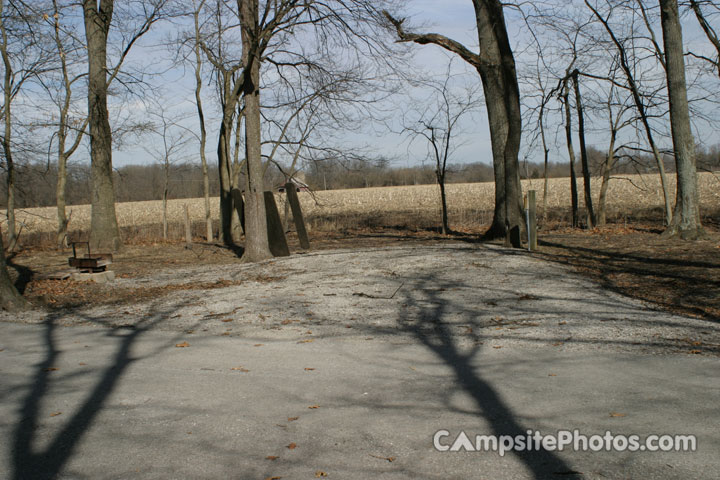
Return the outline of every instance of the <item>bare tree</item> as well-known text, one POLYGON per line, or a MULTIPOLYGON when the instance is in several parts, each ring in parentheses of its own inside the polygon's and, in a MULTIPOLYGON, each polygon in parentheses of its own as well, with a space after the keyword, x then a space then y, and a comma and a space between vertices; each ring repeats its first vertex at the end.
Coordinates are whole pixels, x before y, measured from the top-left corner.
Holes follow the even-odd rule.
POLYGON ((13 251, 17 247, 18 234, 16 230, 15 203, 16 162, 14 156, 15 142, 13 136, 14 118, 12 114, 12 104, 28 80, 42 73, 47 64, 47 58, 38 44, 40 40, 37 31, 37 19, 23 2, 17 2, 0 0, 0 53, 3 69, 3 103, 0 112, 4 125, 0 140, 6 172, 8 237, 8 250, 13 251))
POLYGON ((83 12, 88 60, 88 107, 92 178, 92 206, 90 236, 91 247, 96 250, 100 249, 119 250, 122 244, 115 211, 115 197, 112 172, 112 133, 109 122, 107 102, 109 84, 119 75, 121 65, 138 39, 148 32, 153 24, 161 19, 167 0, 154 0, 150 2, 139 2, 138 10, 142 13, 130 12, 131 15, 141 15, 138 28, 127 33, 127 40, 122 47, 115 67, 109 70, 107 60, 108 38, 113 20, 114 0, 83 0, 83 12))
POLYGON ((677 191, 674 218, 664 233, 669 236, 678 236, 684 239, 696 239, 704 234, 699 209, 699 199, 695 155, 695 144, 691 128, 687 94, 682 33, 677 0, 660 0, 663 41, 665 49, 666 72, 670 109, 670 120, 677 174, 677 191))
POLYGON ((168 223, 167 206, 170 189, 170 175, 171 165, 187 158, 183 153, 190 139, 188 128, 180 124, 185 116, 171 111, 160 102, 154 102, 148 111, 148 115, 152 122, 151 132, 159 141, 158 143, 152 142, 143 147, 162 167, 163 172, 162 195, 162 223, 163 239, 168 239, 168 223))
POLYGON ((451 81, 459 76, 452 74, 452 61, 450 61, 443 79, 420 81, 416 86, 428 92, 430 96, 429 100, 415 105, 403 118, 403 133, 410 135, 412 139, 419 138, 424 139, 427 143, 429 154, 433 161, 436 180, 440 191, 441 215, 441 230, 443 234, 453 233, 449 226, 446 188, 447 168, 449 160, 456 146, 459 122, 462 117, 480 107, 481 101, 479 97, 478 86, 471 86, 464 88, 451 85, 451 81))
POLYGON ((194 65, 195 81, 196 85, 195 90, 195 97, 200 131, 199 146, 199 150, 203 180, 203 191, 205 215, 206 233, 206 241, 210 242, 213 241, 213 227, 210 206, 210 191, 208 167, 205 151, 207 139, 207 135, 201 93, 202 85, 203 81, 202 76, 202 68, 203 62, 201 53, 200 38, 200 29, 199 16, 204 0, 201 0, 199 4, 193 3, 194 36, 193 49, 195 61, 194 65))
POLYGON ((396 19, 388 13, 387 17, 395 28, 400 41, 422 44, 435 44, 459 56, 477 70, 482 80, 490 128, 495 178, 495 208, 492 225, 486 235, 489 238, 505 237, 507 242, 518 248, 524 223, 522 211, 522 192, 520 184, 518 155, 521 141, 522 127, 518 84, 515 63, 506 28, 502 2, 495 0, 473 0, 480 51, 476 54, 460 43, 445 36, 433 33, 416 34, 405 31, 403 19, 396 19))
MULTIPOLYGON (((668 226, 672 220, 672 213, 669 189, 667 182, 663 160, 659 150, 654 139, 654 134, 649 122, 649 117, 646 103, 638 85, 635 74, 631 65, 631 61, 628 54, 628 50, 624 44, 615 33, 609 22, 609 17, 612 13, 612 8, 607 16, 603 16, 588 0, 584 0, 586 5, 597 19, 601 22, 618 51, 620 65, 626 77, 627 87, 631 93, 637 110, 644 129, 647 140, 656 162, 660 177, 663 192, 663 196, 665 207, 665 219, 668 226)), ((654 46, 658 44, 653 41, 654 46)))
POLYGON ((85 112, 79 117, 73 114, 73 90, 76 83, 82 80, 87 76, 86 72, 73 72, 75 67, 85 59, 81 43, 74 35, 68 31, 68 26, 63 24, 64 12, 56 0, 52 0, 52 15, 44 15, 45 20, 51 26, 55 50, 54 54, 59 62, 59 79, 54 81, 46 76, 40 78, 41 82, 57 107, 58 119, 55 129, 55 134, 57 138, 57 168, 56 199, 58 226, 56 241, 56 245, 60 249, 67 245, 67 232, 70 219, 67 215, 66 210, 67 162, 79 147, 88 124, 89 118, 85 112))

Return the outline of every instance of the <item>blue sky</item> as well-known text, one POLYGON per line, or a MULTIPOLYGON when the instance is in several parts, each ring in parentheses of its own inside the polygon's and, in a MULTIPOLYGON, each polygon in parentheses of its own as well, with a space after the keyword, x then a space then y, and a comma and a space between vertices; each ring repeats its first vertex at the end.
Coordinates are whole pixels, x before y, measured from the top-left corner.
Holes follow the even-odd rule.
MULTIPOLYGON (((477 39, 474 22, 474 11, 470 0, 416 0, 406 2, 407 22, 409 27, 417 26, 418 30, 440 33, 461 42, 473 50, 477 50, 477 39)), ((386 131, 382 125, 377 125, 364 131, 346 134, 347 148, 359 148, 372 144, 376 153, 393 158, 397 166, 422 164, 426 157, 426 147, 421 141, 409 142, 408 137, 388 132, 382 136, 371 133, 386 131)), ((486 115, 482 112, 468 117, 461 127, 462 134, 457 139, 458 147, 450 161, 454 163, 484 162, 491 163, 490 143, 486 115)), ((184 104, 184 110, 192 114, 194 108, 192 90, 193 86, 192 71, 185 72, 185 77, 179 70, 172 70, 165 73, 169 80, 164 80, 173 105, 184 104)), ((412 57, 420 70, 444 72, 450 56, 435 45, 412 45, 412 57)), ((205 106, 209 116, 207 125, 209 134, 207 152, 209 161, 214 162, 218 120, 212 108, 216 101, 212 93, 212 87, 205 85, 205 106)), ((153 161, 144 150, 136 147, 114 152, 114 163, 116 167, 137 163, 145 163, 153 161)), ((706 41, 693 18, 687 18, 684 32, 686 44, 706 50, 706 41)), ((509 11, 507 15, 512 40, 518 46, 527 44, 529 37, 524 33, 522 23, 509 11)), ((453 62, 454 70, 467 81, 481 81, 476 72, 461 61, 453 62)), ((156 49, 141 46, 134 54, 135 58, 147 59, 148 55, 167 56, 156 49)), ((552 151, 552 160, 564 161, 564 144, 558 144, 552 151)), ((589 141, 604 149, 604 136, 591 133, 589 141)), ((144 106, 138 101, 129 113, 143 115, 144 106)), ((154 41, 172 32, 166 27, 164 32, 154 32, 154 41)), ((519 64, 527 59, 527 53, 516 53, 516 60, 519 64)), ((541 160, 538 152, 528 157, 536 161, 541 160)), ((192 129, 194 120, 191 115, 186 124, 192 129)), ((143 141, 152 143, 152 137, 146 137, 143 141)), ((188 148, 196 148, 194 144, 188 148)))

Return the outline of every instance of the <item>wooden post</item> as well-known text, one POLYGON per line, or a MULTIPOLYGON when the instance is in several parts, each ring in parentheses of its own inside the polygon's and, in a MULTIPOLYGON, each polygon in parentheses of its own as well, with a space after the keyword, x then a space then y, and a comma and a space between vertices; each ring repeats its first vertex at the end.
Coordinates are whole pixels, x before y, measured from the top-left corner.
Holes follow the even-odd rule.
POLYGON ((529 190, 527 194, 528 206, 529 225, 528 240, 528 247, 531 252, 537 250, 537 233, 536 190, 529 190))
POLYGON ((265 190, 264 194, 267 222, 267 229, 269 248, 273 256, 289 256, 290 254, 283 228, 275 200, 273 192, 265 190))
POLYGON ((184 208, 185 230, 185 236, 186 244, 189 245, 192 243, 192 233, 190 220, 189 213, 189 209, 187 204, 184 204, 184 208))
POLYGON ((300 245, 302 249, 307 250, 310 248, 309 238, 307 233, 299 199, 297 193, 295 184, 289 181, 285 186, 287 198, 292 212, 294 222, 299 240, 300 245))

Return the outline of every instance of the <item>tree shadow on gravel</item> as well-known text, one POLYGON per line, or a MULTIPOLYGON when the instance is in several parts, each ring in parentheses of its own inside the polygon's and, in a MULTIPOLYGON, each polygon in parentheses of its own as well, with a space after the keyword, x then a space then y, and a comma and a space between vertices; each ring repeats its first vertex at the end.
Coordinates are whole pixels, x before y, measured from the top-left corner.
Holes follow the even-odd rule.
MULTIPOLYGON (((663 309, 676 313, 699 317, 714 322, 720 322, 720 265, 719 256, 711 257, 706 256, 701 260, 671 256, 663 256, 660 246, 651 252, 630 253, 615 251, 610 248, 568 245, 563 243, 540 240, 539 245, 544 248, 532 255, 556 263, 572 266, 599 282, 603 287, 630 297, 653 303, 663 309)), ((638 249, 644 247, 638 244, 638 249)))
MULTIPOLYGON (((55 336, 61 325, 63 315, 59 313, 52 313, 47 316, 43 324, 43 337, 45 348, 44 359, 36 365, 32 382, 18 409, 18 420, 12 435, 12 462, 13 468, 12 479, 17 480, 25 479, 40 480, 58 478, 85 435, 91 428, 98 415, 103 411, 106 402, 118 385, 121 379, 134 362, 144 357, 133 357, 132 349, 142 335, 160 323, 160 319, 169 317, 173 312, 163 311, 155 311, 142 324, 108 328, 104 335, 117 339, 117 347, 112 359, 99 378, 76 408, 72 416, 47 443, 43 451, 36 451, 32 445, 38 441, 43 400, 50 396, 52 386, 62 385, 62 380, 53 380, 54 372, 63 352, 58 348, 55 336)), ((83 319, 90 323, 99 323, 95 318, 87 317, 83 319)), ((152 356, 160 351, 156 351, 147 356, 152 356)))
MULTIPOLYGON (((476 360, 481 351, 481 346, 477 344, 463 351, 449 325, 444 319, 450 303, 438 293, 457 286, 429 276, 418 277, 406 291, 412 292, 404 297, 405 308, 401 311, 398 323, 402 331, 412 334, 419 342, 430 350, 452 370, 457 383, 473 400, 482 416, 495 436, 507 435, 525 437, 529 428, 519 422, 516 415, 504 401, 491 383, 483 378, 476 360), (421 312, 412 318, 403 314, 408 308, 416 307, 421 312)), ((532 451, 513 451, 535 479, 566 477, 573 478, 579 474, 564 460, 552 452, 541 449, 532 451)))

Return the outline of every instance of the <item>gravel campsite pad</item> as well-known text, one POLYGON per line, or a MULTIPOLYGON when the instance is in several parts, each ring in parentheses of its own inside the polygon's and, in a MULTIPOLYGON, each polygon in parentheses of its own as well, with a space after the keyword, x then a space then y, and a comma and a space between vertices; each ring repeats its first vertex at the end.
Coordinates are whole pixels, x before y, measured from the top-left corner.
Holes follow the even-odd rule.
MULTIPOLYGON (((448 244, 322 251, 271 260, 257 264, 193 265, 149 271, 131 278, 117 278, 113 283, 97 288, 129 290, 134 300, 125 304, 90 306, 50 314, 62 325, 137 326, 196 334, 205 333, 258 340, 282 339, 309 342, 324 338, 362 336, 377 341, 412 342, 430 335, 453 336, 460 346, 484 345, 495 348, 531 347, 569 350, 602 349, 655 353, 720 354, 720 327, 715 323, 669 314, 639 301, 602 289, 599 285, 565 267, 536 258, 523 251, 507 249, 498 245, 448 244), (156 292, 144 299, 143 292, 156 292)), ((46 314, 35 310, 16 319, 30 324, 44 321, 46 314)), ((14 320, 13 316, 3 312, 3 320, 14 320)))

